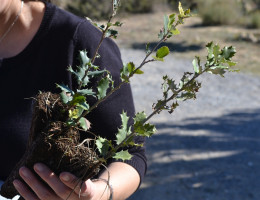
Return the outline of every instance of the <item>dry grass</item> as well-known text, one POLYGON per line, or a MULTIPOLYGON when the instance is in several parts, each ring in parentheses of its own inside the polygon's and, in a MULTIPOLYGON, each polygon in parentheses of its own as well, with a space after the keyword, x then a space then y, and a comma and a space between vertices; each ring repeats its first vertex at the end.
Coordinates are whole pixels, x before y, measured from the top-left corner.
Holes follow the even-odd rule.
MULTIPOLYGON (((249 73, 260 76, 260 55, 259 57, 260 47, 259 43, 255 43, 237 40, 242 33, 247 34, 253 34, 260 35, 260 29, 250 29, 228 26, 201 26, 201 19, 198 17, 194 17, 187 20, 185 24, 180 28, 181 34, 170 40, 168 42, 176 57, 192 59, 195 55, 204 56, 205 54, 205 46, 207 42, 214 41, 222 46, 227 45, 235 46, 237 50, 237 54, 235 59, 238 63, 238 67, 242 72, 249 73)), ((154 13, 148 14, 142 14, 125 16, 121 16, 121 20, 124 24, 120 31, 120 35, 117 42, 121 48, 145 48, 145 43, 148 42, 153 43, 157 41, 157 34, 162 27, 163 17, 164 14, 169 14, 173 11, 169 10, 167 6, 157 5, 154 13)))

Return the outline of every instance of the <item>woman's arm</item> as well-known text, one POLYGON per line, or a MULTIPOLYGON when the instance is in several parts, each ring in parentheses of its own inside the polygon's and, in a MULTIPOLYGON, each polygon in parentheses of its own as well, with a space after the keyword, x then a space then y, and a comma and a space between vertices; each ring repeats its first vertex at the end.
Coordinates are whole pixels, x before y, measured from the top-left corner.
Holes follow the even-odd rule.
MULTIPOLYGON (((109 165, 108 170, 107 172, 106 170, 101 174, 100 178, 107 180, 108 178, 108 171, 109 171, 110 176, 110 180, 109 183, 111 186, 113 190, 113 200, 123 200, 127 198, 134 193, 137 189, 140 183, 140 179, 139 175, 135 169, 131 166, 125 163, 121 162, 114 162, 109 165)), ((99 184, 103 185, 107 184, 102 181, 98 181, 98 182, 93 184, 99 184)), ((104 185, 102 189, 102 187, 97 187, 102 190, 100 191, 104 193, 104 185)), ((104 198, 102 198, 102 200, 109 199, 104 194, 104 198)))

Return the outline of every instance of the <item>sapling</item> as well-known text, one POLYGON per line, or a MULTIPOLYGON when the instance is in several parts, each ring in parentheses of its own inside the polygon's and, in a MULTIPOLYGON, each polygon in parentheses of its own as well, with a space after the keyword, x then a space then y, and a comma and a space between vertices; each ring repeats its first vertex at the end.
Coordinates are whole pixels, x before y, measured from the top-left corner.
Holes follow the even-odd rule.
POLYGON ((185 72, 178 83, 167 75, 163 76, 162 91, 162 98, 152 105, 153 112, 147 115, 143 111, 136 113, 133 119, 133 124, 129 124, 129 118, 126 112, 122 111, 120 115, 122 124, 118 129, 115 141, 100 137, 97 133, 91 133, 91 128, 87 120, 89 114, 123 85, 130 83, 130 79, 134 76, 143 74, 142 68, 147 64, 151 62, 162 62, 170 53, 169 48, 165 46, 158 48, 159 46, 172 37, 179 34, 178 26, 184 23, 185 19, 191 17, 190 10, 184 10, 179 2, 179 14, 164 15, 163 26, 158 35, 159 40, 156 46, 151 49, 149 44, 146 45, 146 54, 142 62, 138 66, 134 62, 130 62, 123 65, 120 74, 121 82, 115 86, 113 78, 108 70, 101 70, 94 63, 100 56, 98 53, 104 39, 108 37, 116 38, 118 33, 113 27, 120 27, 122 23, 112 21, 117 12, 120 2, 119 0, 112 0, 113 10, 112 14, 105 26, 92 22, 103 34, 92 58, 88 58, 88 52, 83 50, 79 52, 80 64, 76 69, 68 66, 68 70, 77 79, 78 87, 74 90, 63 84, 56 84, 62 90, 59 95, 48 92, 40 93, 37 98, 27 150, 24 156, 15 168, 3 186, 1 192, 4 197, 11 198, 17 194, 17 192, 12 185, 12 181, 18 177, 18 169, 23 165, 32 169, 35 162, 42 162, 47 165, 57 174, 63 171, 68 171, 73 173, 82 180, 87 180, 97 174, 101 165, 105 165, 108 159, 112 158, 124 161, 131 159, 132 155, 128 152, 127 147, 143 145, 134 143, 134 136, 151 137, 156 131, 156 126, 148 122, 155 115, 165 110, 172 114, 179 105, 179 102, 197 98, 195 97, 202 84, 196 79, 206 72, 222 76, 228 71, 236 71, 231 68, 237 64, 231 60, 236 52, 232 46, 221 48, 212 42, 208 43, 206 46, 208 52, 204 65, 199 57, 195 57, 192 63, 193 67, 193 72, 185 72), (95 135, 94 142, 89 139, 80 142, 79 131, 85 131, 95 135), (90 96, 96 99, 94 105, 90 106, 87 100, 90 96), (89 85, 92 79, 97 80, 96 88, 90 88, 89 85))

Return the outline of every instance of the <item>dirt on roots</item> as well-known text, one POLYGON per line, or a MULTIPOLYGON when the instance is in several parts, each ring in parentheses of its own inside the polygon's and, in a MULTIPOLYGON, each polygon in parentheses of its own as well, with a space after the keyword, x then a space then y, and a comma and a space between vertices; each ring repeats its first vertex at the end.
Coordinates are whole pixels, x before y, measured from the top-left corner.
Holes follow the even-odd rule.
POLYGON ((72 173, 83 180, 92 177, 98 173, 100 163, 97 154, 90 148, 85 146, 83 141, 80 144, 79 129, 68 127, 65 122, 68 118, 68 112, 66 106, 61 102, 59 95, 48 92, 46 93, 40 93, 36 98, 34 111, 30 133, 27 148, 25 153, 19 162, 15 167, 4 184, 1 189, 1 195, 7 198, 12 198, 18 194, 12 183, 15 179, 21 179, 19 175, 19 167, 25 166, 34 171, 32 166, 36 163, 43 163, 50 167, 57 175, 64 171, 67 171, 72 173))

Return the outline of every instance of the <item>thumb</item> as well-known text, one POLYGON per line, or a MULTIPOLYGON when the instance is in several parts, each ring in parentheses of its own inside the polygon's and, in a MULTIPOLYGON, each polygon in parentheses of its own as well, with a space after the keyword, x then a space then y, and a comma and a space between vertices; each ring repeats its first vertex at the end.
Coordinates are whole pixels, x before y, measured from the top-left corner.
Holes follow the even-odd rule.
POLYGON ((60 180, 67 186, 73 190, 77 194, 84 197, 88 197, 88 199, 89 199, 93 198, 95 191, 95 186, 91 180, 88 180, 83 182, 78 178, 72 174, 67 172, 62 172, 60 175, 60 180))

